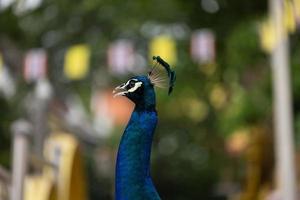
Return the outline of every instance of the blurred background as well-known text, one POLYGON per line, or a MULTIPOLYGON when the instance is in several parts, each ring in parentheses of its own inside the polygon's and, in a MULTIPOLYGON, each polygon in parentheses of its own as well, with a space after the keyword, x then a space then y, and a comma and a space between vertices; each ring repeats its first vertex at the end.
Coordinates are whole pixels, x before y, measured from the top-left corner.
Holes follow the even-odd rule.
MULTIPOLYGON (((207 200, 236 199, 251 200, 272 198, 277 184, 275 176, 272 81, 269 53, 274 45, 274 32, 268 20, 268 1, 210 0, 171 0, 157 1, 91 0, 79 1, 57 0, 0 0, 0 199, 5 200, 12 196, 11 187, 13 172, 20 171, 17 177, 24 181, 21 189, 16 189, 26 200, 71 199, 109 200, 114 199, 114 173, 116 153, 121 136, 134 105, 125 98, 112 98, 112 89, 132 76, 147 73, 152 65, 152 55, 159 55, 168 62, 178 74, 173 94, 169 97, 166 90, 157 89, 157 106, 159 121, 154 138, 152 154, 152 176, 162 199, 183 200, 203 199, 207 200)), ((294 119, 292 140, 295 147, 296 173, 300 168, 300 59, 300 42, 299 37, 300 1, 285 0, 283 4, 285 29, 289 33, 292 104, 294 119)))

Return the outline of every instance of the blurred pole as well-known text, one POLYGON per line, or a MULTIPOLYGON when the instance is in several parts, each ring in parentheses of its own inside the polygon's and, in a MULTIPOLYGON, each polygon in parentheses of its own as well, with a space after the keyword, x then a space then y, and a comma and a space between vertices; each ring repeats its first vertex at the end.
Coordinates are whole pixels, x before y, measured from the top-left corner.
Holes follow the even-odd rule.
POLYGON ((15 122, 14 122, 12 126, 13 140, 13 160, 12 167, 13 169, 12 174, 11 195, 11 200, 22 200, 23 198, 23 194, 24 178, 26 174, 27 168, 29 149, 29 136, 31 131, 31 127, 29 123, 27 121, 23 120, 19 120, 15 122))
MULTIPOLYGON (((47 124, 49 103, 51 97, 52 91, 52 89, 50 83, 45 79, 41 79, 37 81, 35 90, 34 94, 35 94, 33 102, 30 102, 30 104, 35 104, 30 106, 32 106, 32 111, 31 115, 33 123, 34 145, 34 153, 38 158, 39 160, 43 160, 43 147, 45 138, 48 133, 48 128, 47 124)), ((38 173, 42 169, 36 169, 38 173)))
POLYGON ((46 104, 47 103, 40 99, 39 98, 36 102, 34 112, 32 115, 33 129, 34 136, 33 139, 34 139, 34 143, 33 150, 35 155, 40 159, 42 159, 43 153, 43 145, 45 136, 47 133, 46 125, 47 121, 46 116, 47 109, 46 104))
POLYGON ((289 67, 289 45, 288 36, 284 26, 283 10, 284 0, 270 0, 270 10, 271 18, 274 28, 276 39, 276 43, 271 55, 271 63, 273 75, 274 115, 275 141, 275 146, 278 188, 282 200, 296 200, 296 179, 294 157, 293 128, 292 103, 291 96, 290 74, 289 67))

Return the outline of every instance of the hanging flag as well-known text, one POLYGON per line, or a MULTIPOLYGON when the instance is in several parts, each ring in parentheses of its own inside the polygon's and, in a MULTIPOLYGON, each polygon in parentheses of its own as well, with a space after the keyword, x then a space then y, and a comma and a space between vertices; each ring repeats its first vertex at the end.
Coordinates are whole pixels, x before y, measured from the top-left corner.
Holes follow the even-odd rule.
POLYGON ((191 39, 191 46, 190 48, 192 59, 196 62, 200 64, 206 64, 213 63, 215 59, 215 36, 213 32, 211 30, 207 29, 201 29, 203 30, 198 30, 193 33, 191 39))
POLYGON ((284 22, 285 28, 288 33, 294 33, 296 30, 296 24, 295 15, 294 4, 290 1, 284 1, 284 12, 283 16, 284 18, 284 22))
POLYGON ((107 60, 110 72, 113 74, 122 75, 122 74, 126 74, 133 70, 135 62, 134 49, 132 42, 128 40, 122 39, 121 39, 114 42, 109 46, 107 56, 107 60))
POLYGON ((85 78, 89 71, 90 48, 87 45, 83 44, 79 44, 73 46, 68 49, 65 55, 64 68, 64 73, 67 78, 71 80, 79 80, 85 78))
POLYGON ((277 39, 274 28, 274 26, 271 20, 269 19, 266 20, 260 24, 259 32, 260 38, 260 43, 263 50, 267 53, 269 53, 274 49, 277 39))
POLYGON ((149 57, 152 59, 153 56, 159 56, 163 58, 165 60, 172 66, 173 66, 176 64, 177 60, 177 54, 176 43, 174 39, 170 36, 166 35, 159 35, 157 36, 156 36, 151 40, 149 48, 149 57))
POLYGON ((46 77, 47 69, 47 55, 45 50, 41 49, 32 49, 26 53, 24 63, 24 77, 27 82, 34 82, 38 80, 46 77))

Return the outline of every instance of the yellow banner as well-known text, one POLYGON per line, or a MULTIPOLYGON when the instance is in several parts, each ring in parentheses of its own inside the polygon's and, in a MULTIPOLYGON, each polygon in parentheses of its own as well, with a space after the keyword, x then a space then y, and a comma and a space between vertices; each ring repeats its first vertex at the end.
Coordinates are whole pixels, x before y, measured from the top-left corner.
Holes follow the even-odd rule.
POLYGON ((260 37, 260 41, 262 49, 266 52, 269 53, 272 51, 275 46, 277 38, 276 37, 274 26, 270 19, 269 21, 269 19, 266 20, 260 24, 260 28, 259 33, 260 37))
POLYGON ((171 37, 166 35, 161 35, 154 37, 150 43, 149 48, 149 55, 151 59, 153 55, 154 56, 159 56, 161 57, 165 60, 172 66, 177 63, 177 55, 176 44, 175 40, 171 37))
POLYGON ((298 21, 300 18, 300 0, 293 0, 294 8, 295 16, 298 21))
MULTIPOLYGON (((294 33, 295 32, 297 28, 297 24, 296 20, 300 18, 300 0, 285 0, 284 3, 283 10, 282 23, 283 28, 285 32, 284 34, 294 33)), ((281 37, 276 35, 275 26, 271 19, 268 19, 261 23, 259 32, 260 36, 260 40, 262 49, 268 53, 270 53, 273 49, 280 38, 281 37)))
POLYGON ((69 48, 65 56, 64 69, 65 76, 69 79, 74 80, 79 80, 85 78, 89 70, 90 49, 87 45, 83 44, 78 44, 80 45, 76 45, 69 48))
POLYGON ((296 30, 296 24, 295 15, 294 4, 290 1, 284 1, 284 20, 285 30, 289 33, 294 33, 296 30))

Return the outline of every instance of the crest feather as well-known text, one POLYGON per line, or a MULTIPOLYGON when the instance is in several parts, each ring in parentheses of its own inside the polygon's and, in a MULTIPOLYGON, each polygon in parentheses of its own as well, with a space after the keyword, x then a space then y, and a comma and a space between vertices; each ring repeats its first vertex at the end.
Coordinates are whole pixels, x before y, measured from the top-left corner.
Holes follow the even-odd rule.
POLYGON ((171 69, 168 63, 164 61, 161 57, 157 56, 153 56, 153 61, 154 59, 155 63, 152 68, 150 72, 148 73, 148 77, 153 85, 160 88, 168 88, 168 94, 170 95, 171 91, 172 92, 176 78, 176 75, 174 71, 172 70, 171 69))

